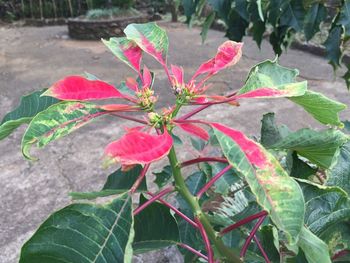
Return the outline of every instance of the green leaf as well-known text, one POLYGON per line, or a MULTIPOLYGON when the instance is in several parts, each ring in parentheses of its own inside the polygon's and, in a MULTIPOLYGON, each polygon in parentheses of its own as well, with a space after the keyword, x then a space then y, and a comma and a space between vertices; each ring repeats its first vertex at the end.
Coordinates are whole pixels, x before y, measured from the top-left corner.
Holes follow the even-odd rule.
MULTIPOLYGON (((120 168, 116 171, 109 175, 106 182, 103 187, 100 191, 90 192, 71 192, 69 195, 74 199, 95 199, 99 197, 103 197, 123 193, 129 191, 132 186, 139 176, 142 170, 142 165, 137 165, 128 171, 124 171, 120 168)), ((145 178, 141 183, 137 190, 141 192, 147 191, 147 186, 145 178)))
POLYGON ((30 123, 22 139, 22 152, 25 157, 33 160, 29 152, 32 145, 35 144, 40 148, 44 147, 45 145, 70 133, 88 123, 93 119, 107 113, 107 112, 103 110, 97 105, 85 102, 65 101, 51 106, 34 117, 30 123))
POLYGON ((308 164, 300 159, 299 160, 298 154, 294 151, 289 155, 287 155, 287 165, 289 166, 290 170, 290 176, 297 178, 306 179, 313 175, 315 175, 318 169, 312 167, 308 164))
POLYGON ((304 31, 305 37, 307 41, 311 39, 315 34, 315 33, 320 31, 320 23, 324 21, 326 19, 327 15, 327 10, 323 4, 315 2, 312 5, 309 9, 305 17, 304 24, 304 31))
POLYGON ((6 114, 0 124, 0 140, 4 139, 9 135, 17 128, 21 125, 30 122, 35 115, 44 110, 53 104, 57 103, 60 101, 51 97, 41 97, 40 95, 48 89, 42 89, 44 90, 34 92, 27 95, 21 98, 20 104, 17 108, 10 112, 6 114))
MULTIPOLYGON (((295 83, 299 72, 295 69, 290 69, 279 65, 277 61, 267 60, 258 64, 251 69, 245 84, 237 93, 242 94, 254 90, 261 87, 282 88, 289 85, 306 85, 306 82, 299 82, 295 83)), ((287 98, 301 106, 318 121, 322 123, 342 127, 342 123, 339 119, 338 113, 346 108, 346 105, 332 100, 319 93, 310 91, 306 91, 304 95, 295 97, 287 98)))
POLYGON ((153 172, 153 173, 156 177, 156 179, 154 181, 157 185, 159 188, 159 189, 163 187, 164 186, 169 183, 169 182, 172 178, 172 169, 170 165, 166 165, 168 166, 163 167, 163 170, 159 172, 153 172))
POLYGON ((344 0, 344 4, 342 6, 340 11, 338 20, 337 21, 337 25, 343 26, 345 30, 345 35, 346 37, 350 37, 350 0, 344 0))
POLYGON ((341 48, 342 38, 343 28, 340 26, 334 26, 329 33, 327 40, 325 41, 323 45, 325 46, 326 52, 326 57, 329 61, 329 62, 333 67, 335 70, 340 64, 342 53, 341 48))
MULTIPOLYGON (((163 205, 157 202, 154 202, 135 216, 135 236, 133 244, 134 253, 137 254, 159 249, 169 246, 174 245, 178 243, 180 239, 179 234, 179 230, 175 219, 170 212, 170 209, 163 205)), ((145 199, 141 194, 140 200, 140 204, 144 203, 148 199, 145 199)))
POLYGON ((115 199, 110 203, 104 205, 90 204, 72 204, 54 213, 44 222, 30 239, 24 245, 21 251, 20 263, 29 263, 48 262, 52 263, 73 262, 89 263, 96 262, 132 262, 132 249, 131 244, 134 237, 133 225, 132 204, 131 198, 127 193, 115 199))
POLYGON ((305 128, 292 133, 287 136, 275 144, 269 147, 276 149, 280 149, 291 150, 295 151, 300 155, 306 158, 315 164, 323 168, 328 168, 331 166, 334 156, 339 150, 342 145, 350 138, 338 130, 333 129, 329 129, 321 131, 318 131, 305 128))
POLYGON ((257 167, 254 169, 247 157, 238 144, 232 139, 218 130, 214 129, 216 135, 225 156, 233 167, 241 176, 245 178, 252 192, 256 197, 258 202, 269 214, 272 220, 280 230, 286 234, 288 241, 292 244, 296 243, 301 228, 304 220, 304 201, 301 190, 297 183, 284 171, 276 159, 268 152, 256 143, 246 138, 242 139, 241 143, 247 141, 247 145, 252 147, 255 143, 254 149, 245 149, 248 151, 260 151, 255 154, 266 157, 265 169, 257 167))
POLYGON ((330 254, 329 256, 328 247, 326 243, 325 243, 308 229, 306 227, 302 227, 302 229, 299 238, 298 245, 300 246, 303 251, 308 262, 309 263, 331 263, 330 254))
POLYGON ((267 60, 256 65, 251 69, 249 73, 246 81, 244 86, 239 90, 238 94, 242 94, 260 88, 264 87, 280 89, 285 89, 292 85, 297 85, 304 88, 306 91, 307 81, 300 82, 296 82, 296 76, 300 73, 295 69, 291 69, 278 65, 277 59, 273 61, 267 60))
POLYGON ((200 152, 201 151, 205 148, 207 142, 199 138, 190 137, 191 143, 194 148, 198 151, 200 152))
POLYGON ((334 161, 331 166, 329 170, 326 171, 327 178, 326 185, 331 186, 336 186, 340 187, 344 190, 350 195, 350 142, 348 142, 342 146, 336 156, 334 161))
POLYGON ((129 40, 136 42, 139 47, 145 52, 149 54, 155 58, 159 62, 164 65, 166 64, 169 43, 167 34, 165 30, 160 27, 154 22, 143 24, 130 24, 125 28, 124 32, 129 40))
MULTIPOLYGON (((133 185, 140 175, 143 168, 141 165, 137 165, 131 169, 127 171, 122 171, 121 167, 116 171, 108 176, 107 182, 103 186, 102 190, 113 189, 117 189, 121 191, 126 191, 130 189, 133 185)), ((147 189, 146 180, 144 179, 138 188, 139 191, 147 191, 147 189)))
MULTIPOLYGON (((214 192, 219 193, 223 195, 227 195, 234 188, 235 188, 235 184, 242 180, 237 175, 232 168, 231 170, 228 171, 217 180, 214 185, 214 192)), ((227 166, 227 164, 221 163, 215 163, 211 166, 212 168, 212 176, 214 176, 222 170, 227 166)))
POLYGON ((320 236, 330 227, 334 225, 339 224, 350 219, 350 201, 347 194, 341 188, 337 187, 331 187, 323 186, 310 182, 306 180, 298 179, 298 181, 303 191, 305 199, 305 223, 312 232, 318 236, 320 236))
POLYGON ((209 30, 211 26, 215 19, 215 12, 212 12, 205 20, 202 26, 202 29, 200 34, 202 39, 202 43, 204 43, 207 37, 208 30, 209 30))
POLYGON ((276 125, 275 120, 275 114, 273 113, 268 113, 263 115, 261 130, 261 144, 265 147, 269 147, 281 140, 283 135, 281 129, 276 125))
MULTIPOLYGON (((346 222, 339 223, 327 228, 320 236, 328 245, 329 249, 330 250, 332 255, 334 255, 339 252, 345 250, 350 250, 350 221, 346 222)), ((348 262, 345 257, 338 258, 340 262, 348 262), (344 258, 344 261, 340 260, 344 258)), ((338 259, 337 261, 334 262, 338 262, 338 259)))
POLYGON ((280 25, 283 26, 287 26, 292 28, 296 31, 301 31, 303 22, 303 19, 305 15, 305 9, 304 11, 302 0, 295 0, 293 1, 289 1, 289 2, 285 7, 283 13, 281 14, 280 21, 280 25))
POLYGON ((288 98, 293 102, 298 104, 303 107, 305 111, 307 111, 311 116, 323 124, 335 125, 333 126, 343 127, 343 123, 340 120, 338 114, 342 111, 348 107, 345 104, 332 100, 328 98, 322 94, 315 92, 311 91, 307 91, 303 96, 298 97, 294 97, 288 98))

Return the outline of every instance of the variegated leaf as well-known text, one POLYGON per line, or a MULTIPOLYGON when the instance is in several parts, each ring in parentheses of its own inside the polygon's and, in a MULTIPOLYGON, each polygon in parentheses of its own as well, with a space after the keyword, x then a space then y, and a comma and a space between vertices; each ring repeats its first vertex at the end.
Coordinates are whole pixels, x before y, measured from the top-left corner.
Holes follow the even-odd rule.
POLYGON ((29 159, 35 159, 30 156, 30 149, 32 145, 36 144, 40 149, 52 141, 56 140, 70 133, 88 123, 93 119, 109 112, 100 108, 100 106, 84 102, 74 102, 66 101, 51 106, 34 117, 30 123, 22 139, 22 151, 24 156, 29 159))
POLYGON ((290 244, 296 243, 304 221, 304 199, 300 187, 283 169, 276 159, 259 144, 249 139, 242 133, 238 131, 217 123, 210 123, 218 140, 225 156, 234 169, 246 179, 259 204, 266 210, 277 227, 285 233, 290 244))

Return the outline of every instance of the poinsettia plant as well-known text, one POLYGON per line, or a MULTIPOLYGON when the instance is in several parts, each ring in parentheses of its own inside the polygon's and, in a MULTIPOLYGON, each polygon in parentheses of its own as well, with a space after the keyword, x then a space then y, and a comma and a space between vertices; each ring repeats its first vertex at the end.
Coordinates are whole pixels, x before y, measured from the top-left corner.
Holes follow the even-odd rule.
POLYGON ((338 129, 344 127, 337 114, 346 106, 307 88, 307 81, 297 81, 298 71, 280 66, 276 61, 263 61, 251 70, 242 89, 226 94, 212 95, 216 87, 209 84, 210 78, 222 70, 235 65, 241 58, 243 44, 228 40, 220 45, 215 56, 201 65, 192 77, 185 76, 183 68, 177 65, 167 65, 168 42, 166 31, 154 23, 128 25, 124 31, 126 36, 102 41, 113 53, 135 71, 136 78, 128 78, 116 87, 90 74, 83 76, 69 76, 55 83, 48 89, 32 93, 23 98, 19 107, 5 116, 0 127, 0 139, 5 138, 21 124, 30 123, 22 139, 22 152, 25 157, 32 160, 31 147, 35 145, 40 148, 74 131, 102 115, 111 115, 134 122, 135 126, 128 127, 121 137, 107 145, 104 152, 104 165, 121 165, 118 169, 108 177, 103 189, 92 192, 70 193, 74 200, 87 199, 91 202, 76 202, 52 214, 23 246, 19 262, 131 262, 133 255, 171 246, 178 246, 186 262, 349 262, 350 229, 349 136, 338 129), (251 99, 283 97, 295 103, 328 128, 320 131, 305 129, 294 132, 275 123, 273 114, 263 115, 261 140, 250 138, 240 131, 219 123, 196 118, 196 114, 216 104, 226 104, 230 111, 251 99), (166 108, 157 108, 158 94, 154 82, 155 76, 141 61, 145 53, 155 58, 163 67, 169 81, 169 92, 174 94, 174 105, 166 108), (150 165, 162 159, 168 159, 169 164, 159 171, 152 171, 158 189, 149 190, 146 182, 152 179, 150 165), (197 152, 195 159, 183 160, 178 155, 179 150, 197 152), (115 100, 112 104, 89 102, 104 99, 115 100), (110 196, 108 203, 92 201, 105 196, 110 196), (132 201, 137 194, 141 197, 135 207, 132 201), (188 134, 187 138, 177 136, 180 131, 188 134), (176 197, 169 202, 168 196, 176 197))

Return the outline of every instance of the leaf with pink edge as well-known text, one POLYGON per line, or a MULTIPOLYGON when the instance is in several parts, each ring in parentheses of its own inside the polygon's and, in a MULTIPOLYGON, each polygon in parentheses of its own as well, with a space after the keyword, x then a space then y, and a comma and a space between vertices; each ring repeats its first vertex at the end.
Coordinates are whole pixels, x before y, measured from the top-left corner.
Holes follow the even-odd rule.
POLYGON ((289 97, 293 97, 300 96, 304 95, 307 89, 307 83, 305 80, 304 82, 294 83, 287 85, 283 86, 283 88, 279 89, 277 89, 266 87, 261 88, 254 90, 248 92, 243 94, 237 95, 233 98, 239 99, 248 98, 274 98, 289 97))
POLYGON ((156 23, 152 22, 153 23, 141 24, 130 24, 125 28, 124 32, 127 38, 128 39, 137 43, 138 46, 145 52, 149 54, 155 58, 159 62, 163 65, 167 64, 166 63, 166 59, 169 45, 168 37, 165 30, 159 27, 156 23))
POLYGON ((173 143, 172 138, 167 131, 160 135, 153 135, 146 133, 138 131, 133 131, 126 134, 118 140, 109 144, 105 149, 106 165, 114 162, 121 162, 122 165, 143 164, 151 163, 160 159, 167 155, 171 148, 173 143))
POLYGON ((222 149, 223 153, 236 172, 245 178, 249 185, 253 194, 256 196, 257 201, 269 214, 272 220, 279 229, 284 232, 290 244, 296 244, 304 221, 305 206, 302 192, 298 183, 288 176, 274 156, 267 151, 259 144, 248 138, 241 132, 217 123, 210 124, 214 129, 214 133, 222 149))
POLYGON ((234 65, 238 62, 242 55, 242 49, 243 43, 232 41, 226 41, 221 45, 219 47, 217 53, 214 58, 211 59, 201 65, 191 79, 195 79, 198 76, 202 74, 214 75, 221 70, 234 65))
POLYGON ((100 106, 100 108, 106 111, 116 112, 121 111, 125 111, 123 112, 130 111, 135 111, 139 110, 139 107, 137 106, 133 106, 125 104, 106 104, 108 105, 104 105, 100 106))
POLYGON ((210 136, 206 130, 202 128, 197 125, 189 123, 176 123, 176 125, 186 132, 195 136, 206 141, 208 141, 210 136))
POLYGON ((111 50, 114 55, 133 69, 137 71, 138 72, 140 72, 140 68, 142 57, 142 49, 133 41, 129 40, 125 37, 121 37, 117 38, 113 37, 114 38, 110 38, 108 41, 102 39, 102 42, 111 50))
POLYGON ((100 106, 85 102, 77 102, 65 101, 53 105, 35 116, 30 123, 22 139, 22 151, 24 156, 29 159, 36 160, 30 156, 30 147, 35 144, 40 148, 45 146, 52 141, 56 140, 68 134, 81 127, 100 116, 109 113, 100 107, 100 106))
POLYGON ((97 100, 113 98, 124 98, 124 95, 118 91, 115 87, 105 82, 98 80, 90 80, 83 77, 77 76, 69 76, 57 82, 45 92, 40 96, 48 96, 63 100, 69 101, 76 100, 86 101, 91 100, 97 100))

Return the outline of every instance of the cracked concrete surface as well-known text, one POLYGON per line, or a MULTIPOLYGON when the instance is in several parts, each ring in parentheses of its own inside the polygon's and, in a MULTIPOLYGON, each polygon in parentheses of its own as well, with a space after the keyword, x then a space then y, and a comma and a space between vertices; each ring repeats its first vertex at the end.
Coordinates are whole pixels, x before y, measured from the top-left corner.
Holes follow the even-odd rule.
MULTIPOLYGON (((124 126, 129 126, 129 122, 110 117, 104 117, 78 131, 49 145, 44 149, 32 151, 41 160, 33 163, 23 160, 20 149, 20 143, 25 127, 22 127, 8 138, 0 142, 1 155, 0 166, 0 263, 12 263, 18 261, 20 247, 32 234, 40 224, 49 214, 71 202, 67 194, 71 191, 87 191, 99 189, 111 170, 101 170, 101 158, 104 146, 121 135, 124 126)), ((111 55, 100 42, 87 41, 83 42, 66 39, 67 30, 65 26, 33 28, 29 27, 17 28, 0 27, 0 118, 18 104, 20 96, 35 90, 44 88, 66 75, 80 74, 86 71, 115 84, 134 73, 111 55)), ((240 108, 217 106, 201 113, 201 117, 223 122, 251 134, 259 135, 261 114, 271 111, 277 112, 277 122, 285 123, 293 129, 304 127, 322 127, 300 108, 285 100, 275 99, 273 100, 252 100, 243 102, 240 108)), ((222 32, 210 31, 207 42, 202 46, 198 29, 189 30, 184 25, 161 23, 167 28, 170 38, 169 63, 183 65, 187 76, 194 72, 200 63, 205 61, 214 55, 217 47, 225 40, 222 32)), ((343 82, 339 77, 334 78, 332 70, 324 59, 296 50, 289 50, 281 59, 281 65, 298 68, 301 73, 301 78, 309 80, 309 89, 322 92, 328 96, 349 105, 350 98, 343 82)), ((250 38, 245 38, 244 55, 238 65, 218 75, 213 81, 215 89, 222 93, 239 88, 243 82, 250 68, 255 64, 267 58, 275 58, 271 48, 267 43, 263 43, 261 52, 250 38)), ((146 56, 145 61, 149 68, 157 74, 155 88, 163 97, 161 101, 162 105, 168 105, 172 98, 169 94, 165 74, 153 59, 146 56)), ((173 247, 162 251, 135 257, 135 262, 182 262, 181 257, 173 247)), ((348 109, 341 114, 342 119, 349 119, 350 113, 348 109)))

